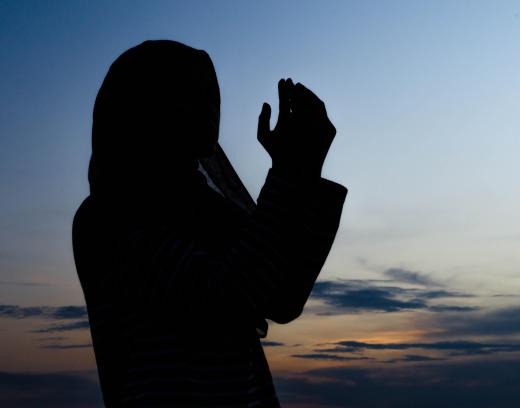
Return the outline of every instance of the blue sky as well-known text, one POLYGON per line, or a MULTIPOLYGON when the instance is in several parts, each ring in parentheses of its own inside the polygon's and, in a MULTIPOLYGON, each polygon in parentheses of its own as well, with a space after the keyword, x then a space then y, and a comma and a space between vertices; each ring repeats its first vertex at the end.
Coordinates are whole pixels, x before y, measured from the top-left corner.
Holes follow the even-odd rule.
MULTIPOLYGON (((325 101, 330 118, 338 130, 322 175, 349 188, 338 237, 319 280, 343 283, 340 289, 351 297, 336 298, 320 286, 307 306, 309 311, 291 326, 271 326, 271 339, 285 346, 266 347, 273 368, 286 390, 295 385, 284 376, 306 370, 330 370, 330 364, 352 367, 352 362, 318 358, 292 358, 287 344, 303 343, 303 354, 312 355, 313 344, 325 341, 411 342, 442 341, 444 337, 431 334, 451 330, 464 340, 506 342, 520 340, 520 323, 509 316, 520 304, 520 229, 519 204, 520 98, 520 5, 514 1, 281 1, 113 1, 109 2, 29 1, 0 1, 0 257, 0 304, 24 307, 83 305, 83 298, 74 268, 71 245, 71 224, 74 211, 88 193, 87 166, 90 153, 91 118, 94 99, 109 65, 121 52, 147 39, 171 38, 208 51, 215 65, 222 95, 220 142, 254 198, 258 195, 271 161, 256 139, 257 118, 264 100, 270 103, 277 117, 277 80, 287 76, 306 85, 325 101), (385 304, 379 309, 352 301, 366 290, 385 304), (452 296, 435 301, 428 297, 434 289, 448 291, 452 296), (426 304, 399 308, 399 303, 420 299, 426 304), (473 308, 455 315, 454 306, 473 308), (494 319, 504 323, 500 328, 488 324, 494 319), (456 326, 461 319, 472 328, 456 326)), ((0 353, 0 370, 10 373, 80 371, 95 369, 89 347, 66 350, 44 349, 34 333, 17 338, 42 324, 41 318, 13 316, 13 311, 0 313, 0 326, 9 344, 0 353), (12 357, 27 349, 34 365, 12 357), (70 366, 70 356, 81 362, 70 366)), ((402 356, 376 356, 380 351, 362 349, 366 358, 393 360, 396 367, 419 362, 402 356)), ((451 357, 426 349, 434 364, 445 366, 451 357)), ((88 331, 76 331, 64 340, 88 344, 88 331)), ((515 351, 492 351, 505 356, 507 364, 517 364, 515 351)), ((346 406, 347 401, 318 401, 316 406, 346 406)), ((355 369, 369 370, 370 360, 359 360, 355 369)), ((286 402, 299 406, 293 394, 286 392, 286 402)), ((472 359, 468 364, 486 364, 472 359)))

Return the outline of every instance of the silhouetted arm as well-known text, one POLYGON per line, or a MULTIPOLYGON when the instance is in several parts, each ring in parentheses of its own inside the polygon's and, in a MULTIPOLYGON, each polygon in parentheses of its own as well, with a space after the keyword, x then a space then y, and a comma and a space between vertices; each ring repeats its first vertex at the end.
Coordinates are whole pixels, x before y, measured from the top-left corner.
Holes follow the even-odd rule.
POLYGON ((270 319, 279 323, 287 323, 299 316, 307 298, 329 252, 338 228, 347 189, 341 185, 322 178, 296 180, 292 176, 270 169, 263 187, 258 197, 256 208, 235 237, 227 251, 219 255, 213 255, 199 246, 192 240, 187 240, 173 231, 165 231, 159 234, 137 233, 126 243, 124 251, 128 253, 126 265, 122 265, 121 275, 132 295, 136 296, 150 306, 164 308, 189 319, 209 319, 223 316, 231 322, 250 318, 254 315, 270 319))
POLYGON ((321 177, 316 179, 311 178, 299 179, 279 171, 274 171, 274 180, 281 188, 300 198, 290 217, 291 224, 288 239, 293 241, 292 252, 292 266, 286 278, 285 289, 287 300, 291 305, 291 315, 288 319, 292 320, 300 315, 333 244, 339 225, 347 190, 343 185, 321 177))

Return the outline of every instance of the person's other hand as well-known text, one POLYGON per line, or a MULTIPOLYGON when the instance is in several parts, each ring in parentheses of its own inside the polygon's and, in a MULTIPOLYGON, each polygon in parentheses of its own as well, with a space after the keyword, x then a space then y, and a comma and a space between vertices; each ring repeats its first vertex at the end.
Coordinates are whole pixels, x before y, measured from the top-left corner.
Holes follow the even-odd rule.
POLYGON ((328 118, 324 103, 311 91, 298 82, 295 86, 291 79, 286 80, 282 79, 278 82, 279 104, 279 112, 277 124, 274 129, 270 130, 271 107, 265 102, 259 117, 257 138, 272 158, 272 167, 295 176, 320 177, 323 163, 336 133, 336 129, 328 118))

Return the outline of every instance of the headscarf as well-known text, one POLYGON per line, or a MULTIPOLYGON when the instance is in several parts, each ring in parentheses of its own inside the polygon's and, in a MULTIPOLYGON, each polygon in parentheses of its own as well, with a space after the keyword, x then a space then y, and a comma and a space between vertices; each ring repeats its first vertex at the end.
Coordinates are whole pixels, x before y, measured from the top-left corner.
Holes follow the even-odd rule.
POLYGON ((254 209, 255 204, 218 142, 220 111, 220 94, 215 70, 209 55, 205 52, 175 41, 158 40, 144 42, 124 52, 111 66, 97 95, 94 108, 92 136, 92 155, 89 167, 89 179, 91 195, 113 203, 146 207, 153 203, 155 210, 162 204, 170 206, 174 197, 197 194, 207 186, 205 174, 223 195, 249 213, 254 209))
MULTIPOLYGON (((209 236, 207 227, 218 238, 227 234, 229 227, 223 214, 225 210, 235 214, 238 205, 243 211, 239 218, 244 219, 243 212, 250 214, 256 205, 218 142, 220 111, 220 93, 214 66, 207 53, 175 41, 158 40, 144 42, 126 51, 116 59, 109 69, 96 98, 93 115, 92 152, 89 169, 90 196, 104 208, 116 209, 107 213, 112 221, 114 214, 132 215, 132 222, 142 216, 163 221, 173 216, 193 233, 197 233, 197 225, 205 225, 204 237, 209 236), (211 197, 207 192, 212 186, 235 205, 230 207, 217 200, 208 200, 219 208, 213 208, 205 200, 211 197)), ((258 336, 265 337, 268 323, 259 316, 256 323, 258 336)))

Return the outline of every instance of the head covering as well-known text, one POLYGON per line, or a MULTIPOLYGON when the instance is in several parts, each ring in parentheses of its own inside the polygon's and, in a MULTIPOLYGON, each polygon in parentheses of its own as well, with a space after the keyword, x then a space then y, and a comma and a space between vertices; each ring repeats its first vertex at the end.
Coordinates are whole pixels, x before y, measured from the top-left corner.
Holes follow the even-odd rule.
POLYGON ((209 56, 205 51, 196 49, 175 41, 158 40, 144 42, 124 52, 111 66, 96 97, 93 116, 92 141, 92 155, 89 167, 89 179, 91 195, 107 201, 147 207, 164 203, 171 205, 173 199, 195 195, 208 186, 204 172, 221 193, 247 212, 253 211, 255 203, 239 178, 218 142, 220 110, 220 95, 215 69, 209 56))
POLYGON ((216 153, 208 158, 202 158, 199 160, 203 171, 222 194, 249 214, 253 211, 256 206, 255 202, 244 185, 230 162, 221 146, 217 143, 216 153))
MULTIPOLYGON (((256 205, 218 142, 220 110, 220 94, 215 70, 208 53, 175 41, 159 40, 144 42, 124 52, 111 65, 96 98, 93 116, 92 141, 92 154, 89 167, 90 199, 105 222, 113 223, 115 218, 134 223, 142 219, 175 224, 215 246, 212 250, 218 253, 220 245, 225 245, 225 237, 230 234, 232 220, 225 215, 233 216, 237 225, 247 217, 237 207, 250 214, 256 205), (211 185, 229 200, 217 200, 211 185)), ((267 322, 260 316, 256 321, 257 333, 263 338, 267 332, 267 322)))

